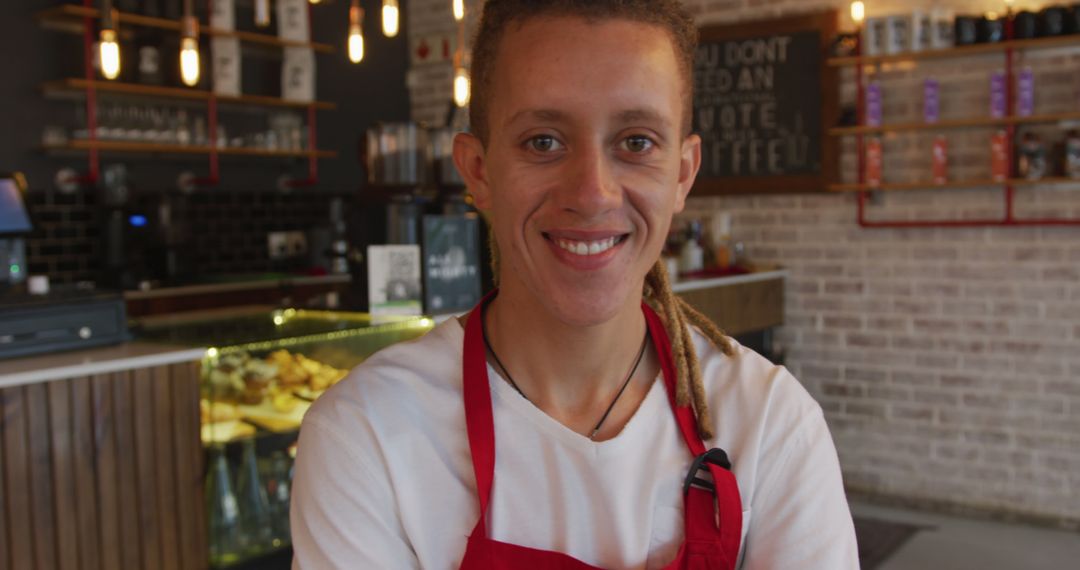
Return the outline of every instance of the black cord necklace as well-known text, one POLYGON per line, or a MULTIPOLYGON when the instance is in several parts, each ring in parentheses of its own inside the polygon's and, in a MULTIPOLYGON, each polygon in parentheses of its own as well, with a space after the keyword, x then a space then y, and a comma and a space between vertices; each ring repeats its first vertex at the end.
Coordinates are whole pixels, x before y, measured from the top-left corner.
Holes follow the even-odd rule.
MULTIPOLYGON (((628 385, 642 361, 648 342, 649 335, 647 328, 642 343, 632 368, 613 399, 599 421, 593 429, 589 436, 590 441, 594 439, 628 385)), ((502 363, 495 352, 488 339, 486 332, 486 325, 483 320, 483 315, 481 315, 481 327, 483 340, 486 347, 512 387, 527 401, 532 402, 523 392, 513 379, 508 370, 502 363)))

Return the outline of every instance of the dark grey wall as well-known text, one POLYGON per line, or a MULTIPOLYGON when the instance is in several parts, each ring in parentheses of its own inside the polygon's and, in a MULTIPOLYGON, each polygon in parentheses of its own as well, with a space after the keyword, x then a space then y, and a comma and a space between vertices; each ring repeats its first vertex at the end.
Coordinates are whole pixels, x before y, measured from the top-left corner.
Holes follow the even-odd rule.
MULTIPOLYGON (((404 33, 393 39, 383 38, 376 17, 365 20, 366 57, 360 65, 349 64, 345 50, 348 1, 334 0, 313 9, 313 40, 337 47, 335 54, 316 55, 318 100, 337 102, 338 110, 318 113, 318 146, 339 153, 338 159, 319 160, 320 182, 317 187, 297 189, 287 196, 277 195, 276 181, 283 172, 302 179, 307 173, 307 160, 221 157, 221 185, 196 191, 191 203, 206 205, 189 209, 186 223, 200 232, 191 238, 192 257, 200 262, 191 268, 196 274, 269 270, 264 244, 266 231, 305 229, 325 223, 331 196, 354 193, 363 183, 364 174, 358 159, 359 143, 365 130, 377 121, 401 121, 409 118, 409 97, 404 83, 409 51, 404 33)), ((102 247, 96 188, 84 188, 69 196, 54 190, 52 180, 57 169, 70 167, 81 173, 87 171, 87 155, 50 156, 38 150, 45 125, 71 126, 80 102, 46 100, 38 88, 43 81, 82 76, 82 36, 47 30, 38 25, 33 14, 54 3, 34 0, 1 0, 0 5, 0 50, 5 72, 0 83, 0 171, 23 170, 30 184, 29 207, 37 225, 27 244, 30 273, 49 275, 55 282, 66 283, 99 279, 102 247)), ((189 170, 198 176, 207 175, 207 157, 150 157, 102 155, 101 167, 123 162, 129 169, 129 187, 135 195, 174 191, 178 173, 189 170)), ((243 92, 271 95, 280 94, 280 51, 247 46, 244 57, 243 92)), ((264 127, 266 112, 243 113, 235 110, 221 114, 231 137, 244 127, 264 127)), ((379 14, 380 0, 361 0, 368 14, 379 14)), ((242 13, 251 3, 239 1, 238 27, 251 20, 242 13)))
MULTIPOLYGON (((365 21, 366 58, 361 65, 349 64, 345 50, 348 1, 336 0, 313 8, 313 40, 337 47, 335 54, 317 54, 317 99, 338 103, 338 111, 318 113, 319 147, 339 151, 339 159, 320 161, 320 190, 347 191, 359 187, 363 174, 358 161, 358 144, 365 129, 377 121, 401 121, 409 118, 409 100, 405 82, 409 48, 404 33, 393 39, 383 38, 378 26, 379 0, 361 0, 369 17, 365 21)), ((54 172, 65 165, 85 172, 87 163, 85 155, 47 156, 38 150, 43 129, 48 124, 65 125, 73 121, 76 101, 48 101, 40 94, 39 85, 48 80, 82 76, 82 36, 46 30, 37 24, 33 14, 53 3, 31 0, 6 0, 0 3, 0 21, 5 29, 0 39, 5 71, 0 86, 0 170, 20 170, 26 172, 33 192, 50 189, 54 172)), ((305 177, 307 161, 221 157, 222 190, 272 189, 279 174, 286 172, 305 177)), ((172 188, 178 173, 185 169, 204 176, 208 168, 205 157, 181 159, 174 157, 116 157, 103 155, 102 166, 122 161, 130 168, 132 185, 140 192, 172 188)), ((262 48, 245 48, 245 88, 269 94, 279 94, 279 56, 262 48)), ((233 123, 262 122, 262 117, 233 114, 233 123)))

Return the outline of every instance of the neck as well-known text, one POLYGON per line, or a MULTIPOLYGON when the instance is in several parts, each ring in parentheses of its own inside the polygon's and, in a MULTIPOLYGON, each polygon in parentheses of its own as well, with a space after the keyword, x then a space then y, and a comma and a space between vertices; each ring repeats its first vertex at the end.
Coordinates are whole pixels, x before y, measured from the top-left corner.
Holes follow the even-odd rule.
MULTIPOLYGON (((485 324, 489 342, 510 375, 520 389, 533 404, 579 432, 578 425, 591 427, 600 418, 596 411, 605 409, 625 380, 638 355, 647 328, 638 298, 629 299, 613 317, 588 327, 566 323, 547 310, 527 290, 511 286, 501 290, 486 312, 485 324)), ((657 364, 651 350, 647 352, 631 383, 631 392, 640 392, 648 386, 643 380, 655 377, 657 364)))

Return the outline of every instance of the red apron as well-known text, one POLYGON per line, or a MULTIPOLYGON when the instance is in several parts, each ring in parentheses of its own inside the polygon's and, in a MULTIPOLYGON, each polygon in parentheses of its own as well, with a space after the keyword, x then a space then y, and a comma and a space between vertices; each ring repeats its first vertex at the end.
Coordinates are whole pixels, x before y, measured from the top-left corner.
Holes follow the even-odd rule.
MULTIPOLYGON (((684 486, 685 508, 684 530, 685 540, 675 558, 665 569, 734 570, 741 540, 741 501, 736 481, 730 470, 708 461, 703 443, 697 433, 693 413, 689 406, 677 406, 675 402, 674 369, 669 340, 661 322, 653 310, 642 302, 642 309, 659 358, 669 401, 679 427, 691 453, 697 458, 684 486), (711 483, 696 476, 699 468, 708 470, 715 485, 715 502, 711 483)), ((564 553, 545 551, 487 539, 485 518, 494 475, 495 453, 494 424, 482 328, 482 308, 491 295, 472 311, 466 325, 463 361, 464 386, 463 391, 468 435, 480 507, 480 517, 469 538, 461 569, 508 570, 567 570, 596 569, 564 553)), ((708 457, 724 456, 721 450, 711 450, 708 457)))

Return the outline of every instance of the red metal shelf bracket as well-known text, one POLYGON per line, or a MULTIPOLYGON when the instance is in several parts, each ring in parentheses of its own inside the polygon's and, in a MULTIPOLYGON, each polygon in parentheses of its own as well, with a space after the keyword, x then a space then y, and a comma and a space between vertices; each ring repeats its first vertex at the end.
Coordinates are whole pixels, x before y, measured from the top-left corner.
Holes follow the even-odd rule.
MULTIPOLYGON (((1003 184, 1004 217, 999 219, 953 220, 869 220, 866 214, 869 192, 864 190, 857 193, 857 219, 859 227, 868 228, 945 228, 1011 226, 1080 226, 1080 219, 1060 218, 1031 218, 1023 219, 1015 217, 1015 187, 1010 181, 1003 184)), ((1015 81, 1015 49, 1010 45, 1004 50, 1005 58, 1006 106, 1008 117, 1016 116, 1015 81)), ((865 126, 864 105, 865 89, 863 64, 857 61, 855 70, 857 94, 856 111, 859 126, 865 126)), ((1010 180, 1016 176, 1014 141, 1016 132, 1016 125, 1011 123, 1006 126, 1007 137, 1006 154, 1010 171, 1010 180)), ((855 136, 858 149, 858 184, 865 185, 865 152, 862 133, 855 136)), ((1014 40, 1014 14, 1010 11, 1005 18, 1005 41, 1014 40)), ((856 30, 856 56, 862 56, 861 27, 856 30)))

